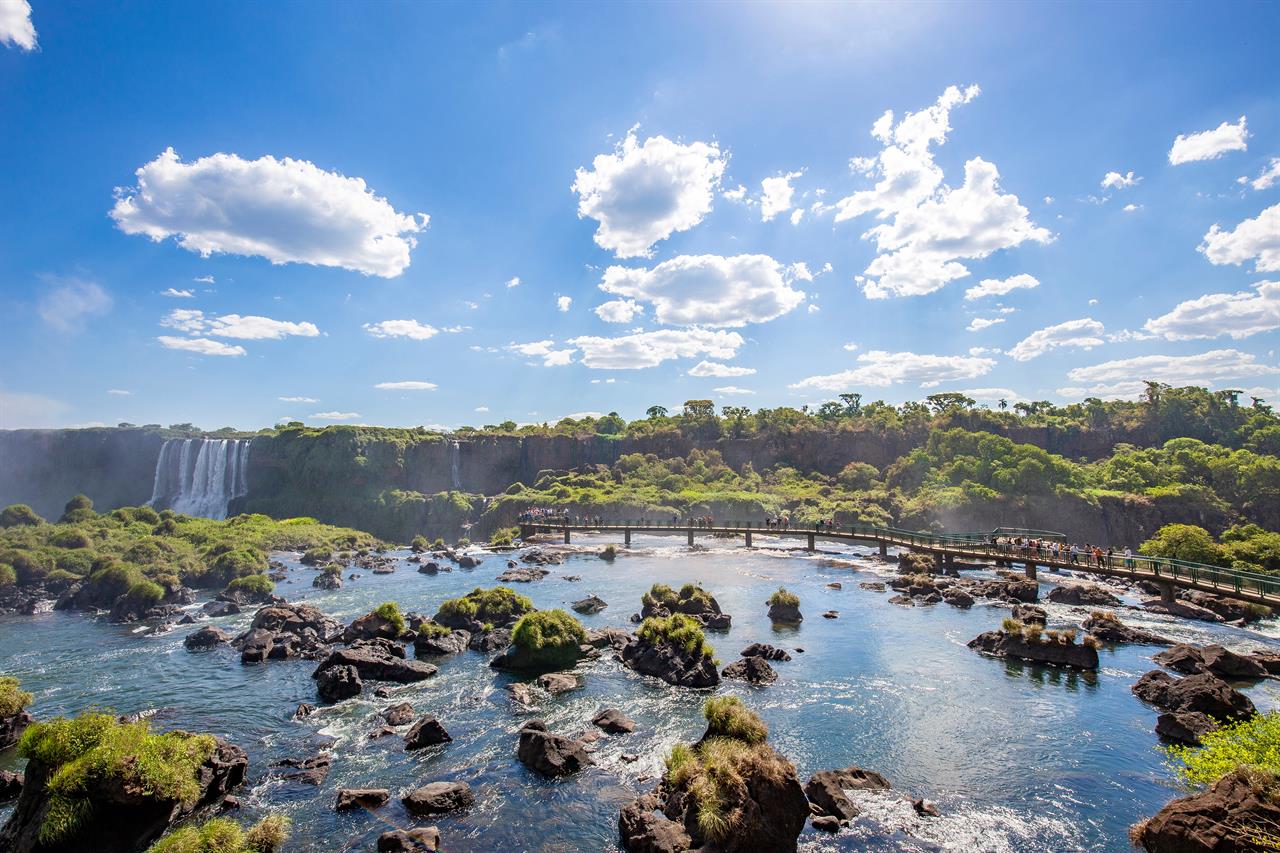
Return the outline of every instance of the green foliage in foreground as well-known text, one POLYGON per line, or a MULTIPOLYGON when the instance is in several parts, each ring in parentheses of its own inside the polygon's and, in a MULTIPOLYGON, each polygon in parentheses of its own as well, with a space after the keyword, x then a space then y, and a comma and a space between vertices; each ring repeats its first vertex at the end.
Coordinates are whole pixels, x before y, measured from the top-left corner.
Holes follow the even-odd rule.
POLYGON ((404 634, 406 627, 406 623, 397 602, 392 601, 382 603, 372 612, 391 625, 397 636, 404 634))
POLYGON ((278 815, 270 815, 246 831, 231 818, 217 817, 197 826, 184 826, 166 835, 148 849, 146 853, 276 853, 288 837, 289 819, 278 815))
POLYGON ((89 785, 93 780, 116 779, 159 800, 174 801, 193 806, 201 792, 197 777, 198 768, 213 754, 216 739, 209 735, 194 735, 182 732, 152 733, 147 722, 121 723, 111 714, 89 712, 73 718, 60 718, 30 726, 19 743, 19 754, 53 771, 47 783, 48 810, 38 836, 43 843, 52 844, 74 830, 86 816, 91 805, 87 797, 89 785))
POLYGON ((1202 747, 1192 747, 1176 745, 1165 748, 1181 778, 1193 786, 1208 786, 1240 766, 1273 775, 1280 775, 1280 712, 1271 711, 1246 720, 1226 725, 1201 737, 1202 747))
POLYGON ((578 647, 586 643, 586 632, 578 620, 562 609, 529 613, 520 618, 512 632, 512 643, 521 648, 530 651, 576 651, 578 647))
POLYGON ((19 679, 12 677, 0 676, 0 717, 11 717, 21 712, 29 705, 33 698, 31 693, 21 690, 19 679))
POLYGON ((438 617, 458 616, 486 623, 501 625, 534 610, 533 602, 527 597, 507 587, 497 587, 488 590, 477 588, 461 598, 447 600, 440 605, 438 617))
POLYGON ((715 651, 706 640, 701 624, 696 618, 680 613, 676 613, 668 617, 651 617, 644 620, 636 634, 641 640, 652 645, 671 644, 684 648, 688 654, 711 659, 715 651))
POLYGON ((1236 525, 1224 531, 1217 542, 1205 528, 1188 524, 1169 524, 1164 526, 1150 539, 1139 547, 1140 554, 1222 566, 1244 571, 1280 572, 1280 533, 1267 531, 1256 525, 1236 525))

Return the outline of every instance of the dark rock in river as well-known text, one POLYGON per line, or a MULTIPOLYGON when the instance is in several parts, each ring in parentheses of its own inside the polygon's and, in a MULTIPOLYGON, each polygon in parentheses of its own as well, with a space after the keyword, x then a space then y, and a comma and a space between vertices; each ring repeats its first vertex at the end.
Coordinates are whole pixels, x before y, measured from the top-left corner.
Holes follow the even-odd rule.
POLYGON ((407 732, 404 739, 405 743, 404 751, 412 751, 443 743, 452 741, 451 737, 435 717, 431 715, 425 715, 407 732))
POLYGON ((1202 621, 1213 622, 1220 622, 1224 621, 1221 616, 1211 610, 1183 601, 1168 602, 1157 599, 1143 602, 1142 607, 1147 611, 1202 621))
POLYGON ((685 853, 691 849, 692 839, 682 825, 659 814, 661 804, 657 797, 651 794, 642 796, 622 809, 619 818, 619 833, 624 849, 631 853, 685 853))
POLYGON ((845 790, 888 790, 892 786, 881 774, 853 766, 841 770, 821 771, 813 775, 804 788, 805 795, 817 814, 832 816, 842 823, 851 820, 859 814, 858 810, 845 794, 845 790))
POLYGON ((230 642, 232 637, 220 629, 212 626, 206 626, 188 635, 184 640, 184 646, 189 650, 205 649, 230 642))
POLYGON ((33 719, 29 712, 22 710, 13 715, 5 716, 0 716, 0 752, 15 745, 21 737, 26 728, 32 723, 33 719))
POLYGON ((942 597, 945 602, 953 606, 965 609, 972 607, 975 602, 974 598, 962 589, 953 587, 947 589, 942 592, 942 597))
POLYGON ((361 679, 407 683, 420 681, 435 675, 437 668, 421 661, 404 659, 404 648, 385 640, 356 641, 350 648, 334 650, 322 661, 313 674, 313 678, 319 678, 323 672, 333 667, 350 666, 357 671, 361 679))
POLYGON ((468 645, 469 649, 484 653, 489 653, 503 649, 510 644, 511 632, 510 628, 496 628, 490 631, 472 632, 468 645))
POLYGON ((431 656, 440 656, 459 653, 467 649, 472 637, 471 632, 460 629, 455 629, 446 634, 442 634, 420 630, 414 641, 414 648, 416 657, 431 656))
POLYGON ((632 733, 636 728, 636 722, 617 709, 607 709, 600 712, 592 719, 592 723, 606 732, 612 734, 632 733))
POLYGON ((1204 713, 1221 722, 1246 719, 1254 715, 1256 710, 1251 700, 1212 674, 1202 673, 1176 679, 1161 670, 1152 670, 1141 677, 1131 688, 1133 693, 1141 699, 1163 710, 1172 711, 1196 711, 1204 713))
POLYGON ((326 779, 332 763, 330 754, 322 753, 306 759, 283 759, 272 766, 278 768, 286 768, 285 772, 277 774, 279 778, 304 784, 319 785, 326 779))
POLYGON ((369 810, 384 806, 389 800, 391 792, 387 789, 359 789, 343 788, 338 791, 335 810, 339 811, 350 810, 360 808, 369 810))
POLYGON ((322 701, 334 703, 359 695, 362 691, 363 685, 357 669, 353 666, 347 665, 334 665, 312 676, 317 680, 317 693, 322 701))
POLYGON ((1001 631, 984 632, 969 643, 969 648, 998 657, 1013 658, 1030 662, 1090 670, 1097 670, 1099 663, 1097 651, 1090 646, 1082 644, 1064 643, 1051 640, 1027 640, 1023 635, 1001 631))
POLYGON ((1173 641, 1151 632, 1124 625, 1113 613, 1094 612, 1083 624, 1084 629, 1098 639, 1108 643, 1121 643, 1155 645, 1172 645, 1173 641))
POLYGON ((584 614, 595 614, 601 612, 608 607, 607 602, 597 596, 593 595, 572 603, 571 606, 574 611, 584 614))
POLYGON ((457 563, 461 569, 472 569, 477 567, 482 564, 482 560, 472 555, 462 555, 457 558, 457 563))
POLYGON ((23 785, 23 774, 9 771, 0 771, 0 803, 7 802, 18 797, 21 793, 23 785))
POLYGON ((417 789, 402 798, 402 803, 407 811, 416 816, 443 814, 469 808, 474 804, 475 798, 468 784, 460 782, 434 782, 417 789))
POLYGON ((575 674, 564 672, 554 672, 541 675, 535 680, 536 685, 551 695, 556 695, 578 689, 583 685, 581 681, 575 674))
POLYGON ((232 615, 236 615, 241 612, 241 608, 236 604, 232 602, 220 601, 213 601, 205 603, 202 608, 203 612, 212 618, 217 618, 232 615))
MULTIPOLYGON (((586 633, 588 643, 596 649, 612 648, 616 651, 621 651, 630 641, 634 639, 633 635, 619 628, 604 628, 600 629, 589 629, 586 633)), ((1277 664, 1280 665, 1280 659, 1277 664)))
POLYGON ((382 833, 379 837, 377 843, 377 853, 434 853, 439 850, 440 840, 440 833, 436 827, 423 827, 406 830, 395 830, 382 833))
POLYGON ((233 647, 241 651, 242 663, 262 662, 269 659, 316 658, 323 654, 326 646, 339 638, 343 629, 341 623, 308 604, 269 605, 257 611, 248 631, 231 640, 233 647))
POLYGON ((884 592, 886 588, 885 583, 881 582, 859 582, 859 588, 869 591, 878 592, 884 592))
POLYGON ((771 683, 777 680, 777 674, 763 657, 756 656, 743 658, 725 667, 721 673, 722 677, 746 681, 752 684, 759 685, 771 683))
POLYGON ((1131 840, 1148 853, 1242 853, 1264 849, 1258 842, 1258 833, 1280 825, 1280 801, 1274 794, 1274 777, 1242 768, 1227 774, 1205 791, 1171 801, 1154 816, 1130 830, 1131 840))
POLYGON ((342 588, 343 584, 340 574, 323 571, 315 576, 312 582, 313 587, 324 590, 334 590, 342 588))
POLYGON ((371 612, 354 620, 344 631, 342 637, 342 642, 350 644, 358 640, 368 640, 382 638, 394 641, 400 639, 400 631, 393 622, 384 618, 376 612, 371 612))
POLYGON ((295 710, 293 716, 293 720, 302 719, 311 715, 317 709, 313 705, 306 703, 300 703, 295 710))
POLYGON ((1152 657, 1155 663, 1185 674, 1208 672, 1223 679, 1252 680, 1264 678, 1268 674, 1266 668, 1254 657, 1237 654, 1218 644, 1199 647, 1188 644, 1178 644, 1152 657))
POLYGON ((573 774, 593 763, 584 748, 582 742, 550 733, 543 721, 534 719, 527 722, 521 727, 517 754, 520 761, 532 770, 548 776, 561 776, 573 774))
POLYGON ((1027 625, 1038 624, 1042 626, 1047 625, 1047 613, 1042 607, 1032 604, 1020 604, 1013 606, 1012 618, 1016 619, 1027 625))
POLYGON ((789 653, 782 649, 768 644, 752 643, 741 651, 741 657, 747 657, 758 656, 766 660, 786 662, 792 659, 789 653))
POLYGON ((1217 722, 1206 714, 1195 711, 1163 712, 1157 719, 1155 730, 1160 737, 1173 742, 1193 746, 1199 746, 1204 735, 1219 728, 1217 722))
POLYGON ((1216 614, 1225 621, 1249 623, 1264 617, 1267 608, 1259 608, 1231 598, 1197 590, 1187 590, 1179 593, 1178 598, 1182 602, 1208 610, 1216 614))
POLYGON ((401 702, 399 704, 387 707, 379 713, 379 716, 385 720, 388 725, 393 726, 400 726, 405 725, 413 721, 415 714, 414 710, 411 704, 407 702, 401 702))
POLYGON ((720 676, 711 657, 689 652, 684 647, 669 643, 654 645, 635 638, 622 649, 620 656, 624 665, 642 674, 655 676, 672 685, 697 688, 714 686, 720 682, 720 676))
POLYGON ((541 579, 550 574, 550 570, 538 568, 524 567, 519 568, 507 569, 496 578, 497 582, 504 583, 512 582, 523 583, 530 583, 541 579))
POLYGON ((1051 590, 1046 597, 1048 601, 1060 604, 1076 606, 1101 606, 1112 607, 1122 604, 1121 600, 1097 585, 1073 584, 1058 586, 1051 590))
POLYGON ((770 605, 768 615, 771 621, 788 624, 797 624, 803 621, 803 617, 799 609, 798 605, 779 604, 770 605))

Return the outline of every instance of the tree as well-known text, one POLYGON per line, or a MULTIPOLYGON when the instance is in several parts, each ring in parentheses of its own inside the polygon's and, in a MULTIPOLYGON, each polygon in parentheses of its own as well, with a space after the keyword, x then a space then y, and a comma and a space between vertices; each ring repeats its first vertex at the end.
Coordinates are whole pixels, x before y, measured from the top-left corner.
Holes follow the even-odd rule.
POLYGON ((938 414, 955 409, 969 409, 975 405, 975 400, 959 392, 945 392, 926 396, 926 399, 938 414))
POLYGON ((998 399, 998 406, 1001 411, 1005 411, 1008 407, 1008 402, 1005 398, 998 399))
POLYGON ((611 412, 604 417, 598 419, 595 424, 595 433, 605 435, 613 435, 622 433, 626 428, 626 422, 619 416, 617 412, 611 412))
POLYGON ((668 411, 665 407, 658 405, 650 406, 646 411, 647 417, 651 420, 667 417, 668 411))
POLYGON ((715 409, 713 401, 706 399, 693 399, 685 401, 683 413, 685 417, 692 418, 711 418, 715 417, 715 409))
POLYGON ((1139 549, 1140 553, 1150 556, 1167 558, 1207 564, 1221 564, 1223 555, 1221 548, 1205 528, 1194 525, 1182 524, 1167 524, 1160 528, 1155 536, 1143 543, 1139 549))
POLYGON ((844 393, 839 395, 839 399, 843 401, 846 405, 846 413, 852 415, 858 414, 861 408, 861 402, 862 395, 859 393, 844 393))
POLYGON ((844 408, 838 403, 834 401, 829 401, 822 404, 817 411, 817 415, 820 419, 829 421, 838 419, 844 412, 844 408))

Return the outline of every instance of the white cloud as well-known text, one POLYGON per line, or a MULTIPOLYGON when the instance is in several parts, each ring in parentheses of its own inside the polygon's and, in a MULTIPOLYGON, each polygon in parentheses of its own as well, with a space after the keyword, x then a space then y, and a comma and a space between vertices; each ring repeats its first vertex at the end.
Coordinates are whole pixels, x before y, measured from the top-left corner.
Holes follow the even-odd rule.
POLYGON ((698 142, 683 146, 662 136, 650 137, 640 146, 633 130, 617 146, 614 153, 595 156, 591 172, 579 167, 571 190, 579 195, 578 218, 592 218, 600 223, 593 238, 598 245, 621 258, 649 257, 654 244, 676 232, 685 231, 697 225, 712 209, 713 199, 727 162, 717 145, 698 142))
POLYGON ((37 45, 37 34, 31 18, 32 10, 28 0, 0 0, 0 43, 15 46, 25 51, 33 51, 37 45))
POLYGON ((865 385, 885 387, 896 383, 918 382, 922 388, 934 387, 945 381, 976 378, 986 374, 997 364, 993 359, 968 356, 946 356, 874 350, 858 356, 859 367, 833 374, 810 377, 789 386, 794 389, 814 389, 832 391, 843 391, 865 385))
POLYGON ((520 286, 522 282, 519 276, 515 276, 508 280, 505 284, 506 288, 511 289, 520 286))
POLYGON ((763 179, 761 183, 762 191, 760 204, 762 221, 769 221, 792 208, 792 201, 795 190, 791 185, 790 180, 803 176, 803 171, 797 171, 763 179))
POLYGON ((713 389, 714 392, 723 395, 753 395, 757 393, 753 390, 730 385, 729 386, 718 387, 713 389))
POLYGON ((506 346, 505 350, 529 357, 541 359, 542 367, 562 366, 572 363, 572 356, 577 350, 573 348, 557 349, 554 340, 547 340, 525 343, 513 343, 506 346))
POLYGON ((426 227, 428 216, 398 213, 385 199, 375 195, 362 180, 323 170, 307 161, 267 156, 251 161, 223 152, 184 164, 171 147, 137 171, 137 187, 117 191, 117 200, 109 214, 124 233, 145 235, 156 242, 175 236, 179 246, 207 257, 215 252, 267 258, 272 264, 298 263, 337 267, 388 278, 399 276, 410 264, 410 251, 417 245, 413 235, 426 227))
POLYGON ((1179 303, 1167 314, 1147 321, 1144 326, 1147 331, 1170 340, 1181 340, 1211 338, 1226 335, 1238 339, 1280 328, 1280 281, 1263 281, 1256 284, 1254 291, 1209 294, 1179 303))
POLYGON ((211 275, 202 275, 204 276, 195 277, 194 280, 198 283, 211 284, 215 283, 215 278, 211 275))
POLYGON ((133 392, 128 390, 120 389, 108 389, 106 393, 113 396, 132 396, 133 392))
POLYGON ((975 317, 971 321, 966 330, 972 332, 980 331, 991 326, 1005 322, 1005 318, 1001 317, 997 318, 979 318, 975 317))
POLYGON ((362 326, 369 334, 377 338, 385 338, 402 337, 417 340, 426 340, 436 335, 439 330, 430 325, 420 323, 412 318, 403 320, 388 320, 370 324, 366 323, 362 326))
POLYGON ((79 333, 91 318, 105 314, 110 311, 114 301, 107 291, 95 282, 75 277, 45 276, 44 281, 45 285, 37 304, 37 310, 43 320, 54 329, 64 333, 79 333))
POLYGON ((481 405, 475 408, 474 411, 478 413, 487 413, 490 411, 489 407, 481 405))
POLYGON ((638 369, 652 367, 670 359, 689 358, 703 355, 718 359, 732 359, 745 341, 737 332, 691 328, 691 329, 638 332, 613 338, 586 336, 570 339, 568 343, 583 350, 582 364, 590 368, 609 369, 638 369))
POLYGON ((1247 150, 1246 140, 1249 134, 1246 128, 1246 116, 1241 116, 1236 124, 1230 124, 1224 121, 1217 129, 1177 136, 1168 154, 1169 163, 1175 165, 1191 162, 1219 158, 1226 152, 1247 150))
POLYGON ((65 422, 65 418, 71 407, 64 402, 38 394, 0 390, 0 429, 41 428, 51 427, 65 422))
POLYGON ((997 167, 978 156, 966 162, 964 183, 959 189, 943 185, 943 170, 935 163, 931 145, 945 143, 951 109, 974 99, 981 91, 976 85, 961 89, 951 85, 930 108, 904 115, 898 123, 891 109, 873 124, 872 135, 885 146, 875 159, 874 173, 882 177, 872 190, 859 191, 837 202, 837 223, 874 211, 882 222, 861 235, 876 242, 878 255, 857 279, 867 298, 926 294, 970 273, 960 260, 985 258, 997 250, 1012 248, 1026 241, 1050 242, 1050 232, 1033 224, 1016 196, 999 191, 997 167))
POLYGON ((590 380, 590 384, 614 384, 617 382, 616 378, 612 378, 604 379, 595 378, 590 380))
POLYGON ((736 188, 730 190, 726 190, 721 193, 724 198, 733 202, 739 202, 750 201, 746 198, 747 188, 743 185, 739 184, 736 188))
POLYGON ((688 375, 698 377, 710 377, 723 378, 744 376, 756 374, 757 370, 752 368, 728 365, 707 360, 703 360, 688 370, 688 375))
POLYGON ((791 214, 790 221, 793 226, 798 225, 802 219, 805 212, 803 208, 796 208, 791 214))
POLYGON ((206 338, 183 338, 171 336, 160 336, 156 339, 161 345, 167 348, 191 352, 203 355, 236 357, 246 355, 245 349, 238 345, 232 345, 206 338))
POLYGON ((440 330, 445 333, 454 334, 470 331, 472 327, 465 325, 446 326, 440 330))
POLYGON ((277 398, 279 401, 293 403, 318 403, 319 399, 301 396, 282 396, 277 398))
POLYGON ((1040 282, 1034 277, 1028 274, 1018 274, 1002 280, 998 279, 984 279, 976 286, 967 289, 964 298, 968 300, 974 300, 988 296, 998 296, 1005 295, 1017 289, 1031 289, 1039 286, 1040 282))
POLYGON ((434 383, 423 381, 398 381, 394 382, 387 382, 377 383, 374 387, 381 390, 422 391, 435 390, 438 386, 434 383))
POLYGON ((1087 394, 1109 397, 1134 397, 1142 392, 1144 380, 1164 382, 1173 385, 1211 385, 1227 379, 1280 374, 1280 367, 1259 363, 1254 355, 1232 349, 1222 349, 1189 356, 1150 355, 1111 361, 1070 370, 1066 378, 1081 387, 1062 388, 1057 391, 1064 396, 1081 396, 1087 394))
POLYGON ((625 300, 612 300, 599 305, 595 310, 596 315, 605 322, 616 323, 624 323, 631 322, 633 318, 644 312, 644 307, 633 300, 627 299, 625 300))
POLYGON ((209 334, 220 337, 248 340, 279 340, 290 336, 315 337, 320 334, 318 328, 310 322, 298 322, 282 321, 259 316, 231 314, 206 318, 203 312, 197 309, 174 309, 160 321, 160 325, 192 334, 209 334))
POLYGON ((1023 399, 1021 395, 1013 389, 996 387, 992 388, 982 388, 966 389, 955 392, 968 396, 978 402, 997 402, 1002 399, 1009 403, 1023 399))
POLYGON ((741 255, 730 257, 711 255, 683 256, 663 262, 650 270, 611 266, 605 272, 599 288, 605 292, 652 303, 656 321, 666 324, 695 324, 713 327, 735 327, 772 320, 789 312, 804 301, 806 293, 792 288, 784 278, 780 264, 767 255, 741 255))
POLYGON ((1082 318, 1061 323, 1035 331, 1007 352, 1016 361, 1028 361, 1055 349, 1067 347, 1088 349, 1106 343, 1102 336, 1104 329, 1104 324, 1090 318, 1082 318))
POLYGON ((559 296, 556 301, 557 310, 561 312, 569 312, 572 302, 572 298, 568 296, 559 296))
POLYGON ((842 348, 847 351, 853 352, 859 349, 859 344, 852 342, 848 342, 843 344, 842 348))
POLYGON ((1230 264, 1239 265, 1248 260, 1254 260, 1256 272, 1269 272, 1280 271, 1280 203, 1264 210, 1255 219, 1247 219, 1238 224, 1233 231, 1223 231, 1216 223, 1211 227, 1198 249, 1215 265, 1230 264))
POLYGON ((1108 171, 1100 183, 1100 186, 1105 189, 1124 189, 1133 187, 1140 183, 1144 179, 1141 177, 1135 177, 1134 172, 1130 171, 1123 175, 1116 171, 1108 171))
POLYGON ((173 309, 164 317, 160 321, 160 325, 166 327, 193 334, 204 331, 207 326, 203 311, 198 309, 173 309))
POLYGON ((187 289, 183 289, 181 290, 170 287, 161 293, 162 296, 174 298, 194 298, 195 294, 193 290, 187 289))
POLYGON ((1123 206, 1123 211, 1128 213, 1132 213, 1142 209, 1144 205, 1130 203, 1123 206))
POLYGON ((354 412, 329 411, 325 412, 314 413, 308 417, 318 420, 343 421, 356 419, 362 416, 358 413, 354 412))
POLYGON ((1255 190, 1267 190, 1280 181, 1280 157, 1271 157, 1269 163, 1257 177, 1251 181, 1244 176, 1239 179, 1240 184, 1248 184, 1255 190))

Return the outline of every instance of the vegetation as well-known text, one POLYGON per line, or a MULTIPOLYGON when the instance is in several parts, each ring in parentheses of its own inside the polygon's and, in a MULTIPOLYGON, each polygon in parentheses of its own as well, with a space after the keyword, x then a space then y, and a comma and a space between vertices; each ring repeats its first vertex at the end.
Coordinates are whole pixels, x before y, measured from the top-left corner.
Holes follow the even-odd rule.
POLYGON ((507 587, 497 587, 488 590, 477 588, 461 598, 447 600, 441 604, 437 616, 437 622, 443 617, 458 617, 498 625, 504 625, 525 614, 533 611, 534 607, 531 600, 507 587))
POLYGON ((507 527, 498 530, 490 537, 489 544, 494 547, 510 547, 519 536, 519 527, 507 527))
POLYGON ((694 618, 679 612, 667 617, 651 617, 644 620, 637 633, 639 639, 652 645, 669 644, 681 647, 689 654, 699 657, 711 658, 715 651, 707 642, 700 622, 694 618))
POLYGON ((262 574, 253 574, 233 579, 226 587, 226 592, 241 592, 255 597, 264 598, 274 593, 275 583, 269 576, 262 574))
POLYGON ((684 584, 678 592, 666 584, 656 583, 642 597, 642 605, 647 608, 656 609, 660 608, 672 612, 702 612, 713 608, 714 598, 700 586, 690 583, 684 584))
POLYGON ((150 847, 146 853, 276 853, 288 837, 289 819, 278 815, 270 815, 246 831, 232 819, 223 817, 213 818, 197 826, 185 826, 170 832, 150 847))
POLYGON ((564 650, 576 653, 577 649, 587 641, 585 630, 577 619, 562 609, 556 609, 548 611, 538 611, 526 614, 518 620, 512 632, 512 643, 523 649, 531 651, 553 651, 564 650))
POLYGON ((772 607, 796 608, 800 605, 800 600, 798 596, 788 591, 783 587, 781 587, 770 596, 767 603, 772 607))
POLYGON ((31 693, 21 690, 19 679, 12 677, 0 676, 0 718, 11 717, 20 713, 29 705, 33 698, 31 693))
POLYGON ((194 805, 201 792, 196 772, 215 750, 215 739, 209 735, 194 735, 182 732, 151 733, 148 722, 120 723, 112 714, 89 712, 73 718, 59 718, 30 726, 19 743, 19 755, 39 763, 51 774, 47 783, 49 806, 39 834, 42 843, 51 845, 71 832, 84 820, 91 805, 87 797, 90 783, 113 779, 158 799, 194 805))
POLYGON ((1215 541, 1212 535, 1202 527, 1188 524, 1170 524, 1162 527, 1156 535, 1140 546, 1140 553, 1151 556, 1184 560, 1245 570, 1272 573, 1280 572, 1280 533, 1266 531, 1254 524, 1232 526, 1222 533, 1219 541, 1215 541))
POLYGON ((27 504, 13 504, 0 511, 0 528, 5 528, 19 526, 34 526, 44 523, 44 519, 37 515, 27 504))
POLYGON ((392 626, 396 636, 403 635, 407 627, 406 622, 397 603, 393 601, 383 603, 374 609, 373 613, 392 626))
POLYGON ((1232 723, 1201 736, 1202 747, 1192 747, 1176 745, 1164 748, 1181 778, 1191 786, 1209 786, 1224 775, 1240 767, 1256 770, 1273 776, 1280 773, 1280 712, 1270 711, 1239 722, 1232 723))
POLYGON ((729 737, 751 744, 763 743, 769 734, 767 726, 735 696, 722 696, 709 699, 704 706, 704 716, 708 723, 708 735, 715 737, 729 737))

